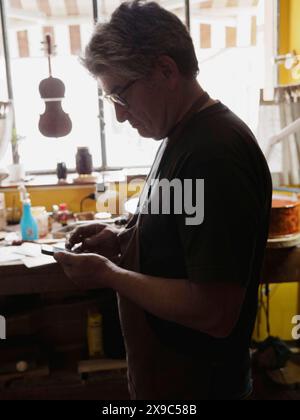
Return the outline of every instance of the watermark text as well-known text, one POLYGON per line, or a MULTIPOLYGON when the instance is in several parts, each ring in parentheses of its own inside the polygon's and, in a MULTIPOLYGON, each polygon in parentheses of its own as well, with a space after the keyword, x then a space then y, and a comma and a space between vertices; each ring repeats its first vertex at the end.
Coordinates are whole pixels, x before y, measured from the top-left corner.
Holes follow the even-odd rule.
POLYGON ((300 315, 295 315, 292 320, 292 324, 296 326, 292 329, 292 336, 294 340, 300 340, 300 315))
POLYGON ((0 317, 0 340, 6 340, 6 321, 5 317, 1 316, 0 317))

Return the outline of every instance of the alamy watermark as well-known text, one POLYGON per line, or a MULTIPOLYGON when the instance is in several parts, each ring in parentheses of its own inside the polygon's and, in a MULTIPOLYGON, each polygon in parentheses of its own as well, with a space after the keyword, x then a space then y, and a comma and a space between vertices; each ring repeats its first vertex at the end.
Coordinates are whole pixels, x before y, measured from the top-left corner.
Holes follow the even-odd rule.
POLYGON ((189 226, 201 225, 204 220, 204 196, 205 184, 203 179, 174 179, 170 180, 166 179, 152 179, 146 183, 141 195, 139 190, 137 193, 137 183, 143 184, 144 180, 139 179, 135 179, 129 182, 116 185, 111 189, 109 193, 98 190, 99 195, 98 202, 101 206, 102 210, 114 214, 123 213, 123 203, 130 198, 140 198, 139 211, 142 214, 161 215, 159 214, 168 215, 172 214, 185 216, 185 224, 189 226))
POLYGON ((292 320, 292 324, 296 326, 292 329, 292 336, 294 340, 300 340, 300 315, 295 315, 292 320))
POLYGON ((6 340, 6 321, 5 317, 1 316, 0 317, 0 340, 6 340))

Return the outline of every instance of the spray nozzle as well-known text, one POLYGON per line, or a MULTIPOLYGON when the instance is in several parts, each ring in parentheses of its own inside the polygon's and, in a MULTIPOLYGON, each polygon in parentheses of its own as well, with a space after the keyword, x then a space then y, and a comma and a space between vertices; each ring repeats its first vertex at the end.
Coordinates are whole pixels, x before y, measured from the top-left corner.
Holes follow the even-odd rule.
POLYGON ((19 189, 20 195, 20 199, 22 203, 28 203, 30 200, 30 194, 28 193, 24 184, 20 185, 18 189, 19 189))

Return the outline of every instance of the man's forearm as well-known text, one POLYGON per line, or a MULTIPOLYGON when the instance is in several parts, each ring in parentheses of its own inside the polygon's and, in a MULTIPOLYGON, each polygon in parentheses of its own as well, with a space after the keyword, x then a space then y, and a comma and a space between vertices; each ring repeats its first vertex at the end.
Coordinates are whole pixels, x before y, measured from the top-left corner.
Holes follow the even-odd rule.
POLYGON ((121 269, 117 269, 111 283, 112 288, 121 295, 129 299, 147 311, 160 318, 170 321, 213 335, 217 334, 219 319, 222 319, 221 308, 213 308, 214 303, 207 300, 199 292, 199 286, 185 279, 171 279, 154 277, 121 269))

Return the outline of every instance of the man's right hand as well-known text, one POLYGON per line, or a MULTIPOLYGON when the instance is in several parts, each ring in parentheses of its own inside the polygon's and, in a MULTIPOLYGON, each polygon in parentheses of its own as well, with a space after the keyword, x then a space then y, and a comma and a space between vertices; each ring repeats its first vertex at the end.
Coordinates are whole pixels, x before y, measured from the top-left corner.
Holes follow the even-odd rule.
POLYGON ((76 244, 81 244, 81 246, 75 250, 79 253, 85 252, 99 254, 113 261, 117 260, 120 253, 121 252, 119 242, 117 237, 119 232, 120 231, 105 224, 97 223, 91 224, 77 227, 70 235, 69 239, 66 244, 66 249, 71 250, 76 244))

